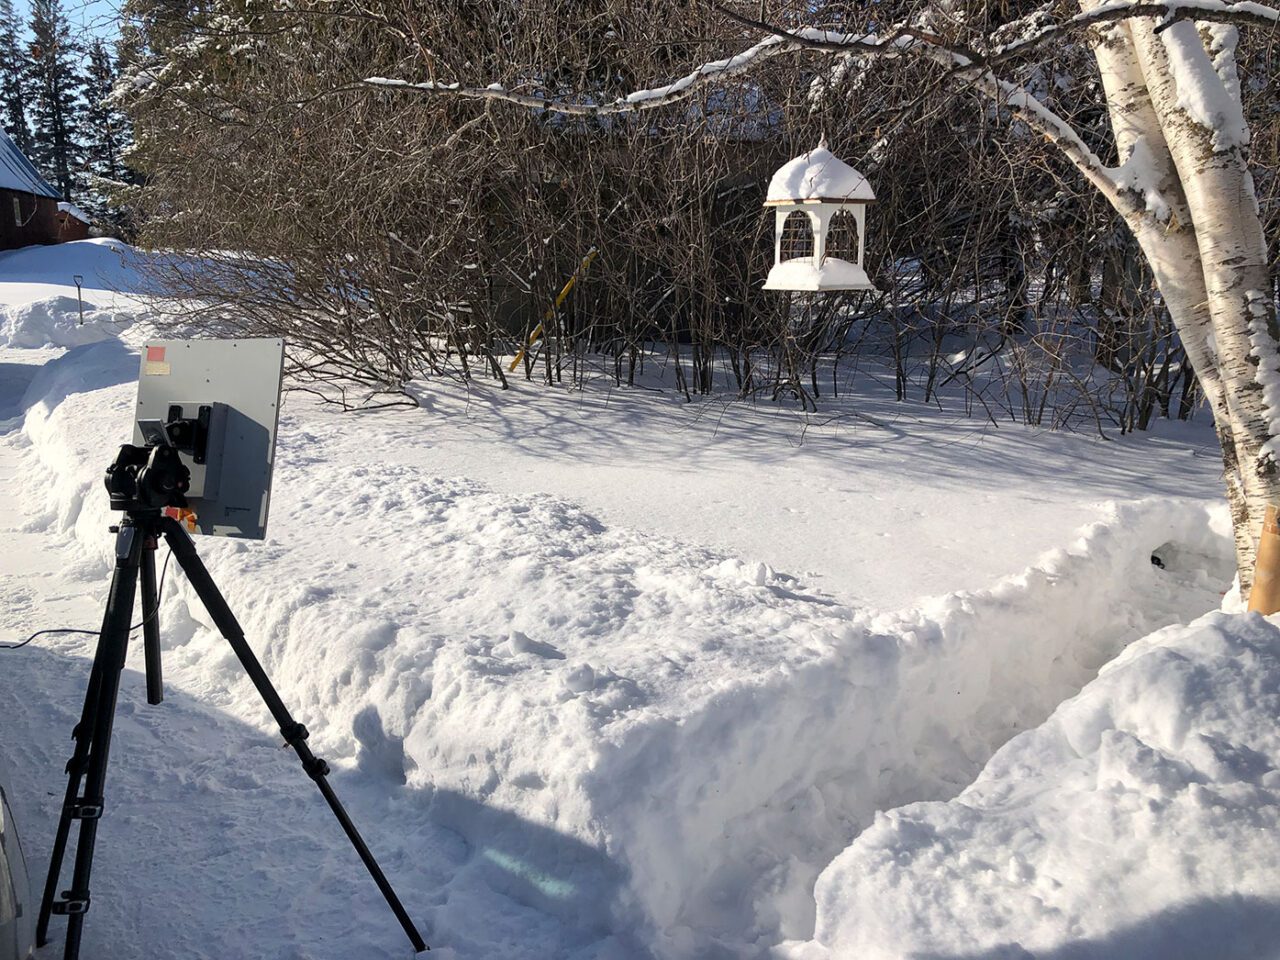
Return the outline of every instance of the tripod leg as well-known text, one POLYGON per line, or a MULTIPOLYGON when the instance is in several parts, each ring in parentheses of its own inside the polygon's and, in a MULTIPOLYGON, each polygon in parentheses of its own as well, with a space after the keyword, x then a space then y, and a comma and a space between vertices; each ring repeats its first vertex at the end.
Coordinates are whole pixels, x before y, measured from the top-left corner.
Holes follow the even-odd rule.
POLYGON ((63 808, 40 915, 40 937, 46 939, 50 912, 68 916, 64 959, 78 960, 84 917, 90 905, 89 887, 98 821, 101 816, 114 715, 132 619, 142 550, 143 532, 126 519, 117 536, 117 560, 81 723, 77 730, 77 747, 70 764, 67 798, 63 808), (80 822, 71 887, 57 903, 51 898, 60 876, 65 848, 73 819, 80 822), (83 777, 83 795, 78 791, 83 777))
POLYGON ((72 820, 65 812, 72 809, 78 798, 90 750, 93 722, 96 715, 102 669, 109 654, 109 644, 103 642, 106 632, 107 619, 104 614, 104 623, 95 654, 88 682, 80 720, 73 730, 74 751, 65 768, 68 779, 63 806, 56 834, 37 923, 37 944, 42 947, 48 943, 48 929, 52 908, 56 895, 72 820))
POLYGON ((150 705, 162 704, 164 698, 162 672, 156 571, 155 560, 157 537, 151 532, 145 538, 141 561, 141 598, 146 676, 147 701, 150 705))
POLYGON ((175 520, 166 517, 162 521, 164 532, 173 554, 214 622, 235 653, 278 725, 287 743, 294 749, 307 773, 314 781, 417 952, 429 949, 364 840, 326 779, 329 769, 324 760, 314 756, 306 742, 308 734, 304 726, 293 719, 244 636, 243 631, 201 560, 190 537, 175 520))

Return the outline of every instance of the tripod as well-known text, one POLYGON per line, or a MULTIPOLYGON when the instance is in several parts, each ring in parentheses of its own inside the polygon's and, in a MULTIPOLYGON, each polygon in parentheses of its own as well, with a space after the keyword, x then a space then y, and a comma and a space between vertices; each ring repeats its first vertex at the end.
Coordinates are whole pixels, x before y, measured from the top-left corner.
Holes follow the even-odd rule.
POLYGON ((293 719, 246 640, 244 633, 200 558, 191 538, 175 518, 165 515, 160 507, 132 501, 120 526, 111 528, 117 535, 115 567, 80 720, 73 732, 75 747, 67 766, 68 782, 38 919, 37 940, 42 947, 48 942, 48 928, 52 913, 68 917, 64 959, 78 960, 85 915, 90 905, 90 882, 98 823, 104 809, 104 793, 114 716, 140 580, 148 702, 157 705, 163 698, 161 674, 155 551, 161 535, 220 632, 227 640, 308 775, 312 778, 418 953, 428 948, 327 779, 328 765, 307 747, 308 729, 293 719), (70 888, 56 896, 70 832, 75 821, 80 825, 70 888))

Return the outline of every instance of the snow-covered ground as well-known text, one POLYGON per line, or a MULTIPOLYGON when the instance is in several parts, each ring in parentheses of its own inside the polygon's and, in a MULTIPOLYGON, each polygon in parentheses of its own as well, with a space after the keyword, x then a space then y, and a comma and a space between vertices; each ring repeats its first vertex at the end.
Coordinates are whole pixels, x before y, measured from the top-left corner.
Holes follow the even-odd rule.
MULTIPOLYGON (((1275 707, 1232 682, 1272 691, 1280 677, 1275 629, 1258 618, 1223 615, 1178 628, 1220 605, 1232 564, 1210 432, 1196 425, 1118 442, 976 425, 921 406, 892 404, 869 382, 811 423, 776 408, 679 403, 663 392, 422 387, 422 409, 342 416, 297 393, 283 407, 271 539, 262 544, 201 540, 201 551, 282 693, 336 770, 335 783, 437 953, 460 957, 1159 956, 1202 901, 1225 905, 1208 920, 1265 931, 1279 914, 1273 832, 1261 832, 1274 805, 1275 732, 1256 727, 1275 707), (1134 869, 1141 847, 1108 840, 1132 830, 1149 839, 1154 863, 1134 869), (1232 673, 1224 650, 1247 649, 1258 670, 1232 673), (1181 856, 1182 873, 1155 888, 1152 870, 1181 856), (1232 843, 1256 869, 1222 856, 1232 843)), ((180 576, 170 570, 162 612, 169 700, 147 708, 135 649, 125 684, 87 938, 94 957, 403 957, 409 948, 326 811, 180 576)), ((0 477, 0 629, 7 638, 44 625, 96 625, 109 571, 111 517, 98 479, 116 444, 128 438, 145 292, 129 286, 86 325, 27 276, 55 277, 105 250, 73 245, 0 255, 0 477)), ((67 637, 0 655, 0 749, 34 863, 46 858, 92 639, 67 637)))
MULTIPOLYGON (((75 312, 76 316, 69 318, 78 321, 78 301, 83 300, 86 310, 147 310, 149 292, 156 286, 147 275, 148 267, 165 261, 114 239, 92 239, 50 247, 33 246, 0 253, 0 302, 13 314, 13 308, 54 301, 55 309, 42 311, 54 321, 45 328, 50 339, 58 340, 58 314, 75 312)), ((18 343, 14 346, 28 346, 34 344, 18 343)))
POLYGON ((817 885, 818 942, 787 953, 797 959, 918 957, 1049 958, 1133 958, 1251 960, 1280 955, 1280 770, 1280 627, 1260 617, 1211 613, 1186 626, 1172 626, 1133 643, 1078 696, 1062 706, 1045 724, 1014 739, 993 758, 976 782, 950 803, 920 803, 883 813, 823 874, 817 885))

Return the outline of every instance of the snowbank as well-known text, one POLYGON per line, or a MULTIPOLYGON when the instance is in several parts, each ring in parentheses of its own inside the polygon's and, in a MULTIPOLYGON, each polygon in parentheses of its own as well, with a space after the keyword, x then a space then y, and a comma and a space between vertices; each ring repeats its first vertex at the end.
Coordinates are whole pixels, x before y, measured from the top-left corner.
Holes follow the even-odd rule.
POLYGON ((57 296, 22 304, 0 307, 0 347, 25 348, 56 347, 73 347, 117 337, 137 322, 138 314, 129 310, 111 308, 101 309, 87 303, 82 316, 76 296, 57 296))
POLYGON ((1255 615, 1212 613, 1187 626, 1172 626, 1133 644, 1078 696, 1061 706, 1043 726, 1017 737, 996 754, 977 781, 950 803, 918 803, 883 814, 823 873, 817 885, 818 921, 816 940, 784 952, 794 958, 988 957, 993 958, 1253 958, 1275 955, 1280 925, 1280 740, 1280 626, 1255 615))
POLYGON ((45 507, 27 522, 26 528, 64 532, 76 531, 87 545, 102 540, 102 549, 90 552, 100 575, 108 572, 112 547, 102 535, 111 521, 101 477, 119 445, 130 441, 130 423, 139 357, 116 338, 76 347, 42 365, 21 400, 23 434, 39 457, 39 468, 23 473, 22 482, 27 488, 28 502, 45 507), (83 507, 91 506, 81 525, 83 507))
POLYGON ((81 278, 80 294, 89 308, 144 310, 148 308, 147 297, 155 292, 155 284, 146 276, 149 269, 167 262, 181 264, 181 260, 139 250, 119 240, 99 238, 46 246, 32 246, 0 253, 0 303, 11 307, 57 297, 77 298, 76 276, 81 278))
MULTIPOLYGON (((806 939, 813 930, 812 880, 882 808, 956 794, 1008 738, 1038 723, 1132 638, 1215 606, 1231 561, 1225 509, 1158 500, 1116 507, 1073 546, 986 591, 950 595, 892 616, 850 608, 766 567, 603 523, 574 504, 537 495, 513 496, 395 462, 396 443, 370 444, 367 426, 345 447, 321 435, 315 409, 288 405, 282 416, 272 539, 260 545, 202 540, 202 552, 286 699, 311 729, 316 749, 391 785, 403 784, 470 845, 471 855, 455 884, 483 886, 578 927, 584 943, 611 932, 664 957, 694 957, 759 950, 785 937, 806 939), (1170 559, 1162 570, 1149 562, 1157 547, 1170 559)), ((25 432, 49 486, 27 491, 50 505, 35 524, 74 533, 99 577, 109 570, 108 513, 99 478, 115 442, 127 436, 137 359, 117 343, 82 347, 50 365, 28 392, 25 432)), ((162 610, 167 682, 266 730, 270 721, 183 581, 171 575, 162 610)))

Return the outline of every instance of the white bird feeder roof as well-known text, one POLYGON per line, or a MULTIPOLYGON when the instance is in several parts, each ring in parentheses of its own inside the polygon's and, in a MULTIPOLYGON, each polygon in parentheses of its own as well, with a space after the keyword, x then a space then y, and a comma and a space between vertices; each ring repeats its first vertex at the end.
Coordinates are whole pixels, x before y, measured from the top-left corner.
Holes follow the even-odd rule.
POLYGON ((831 153, 824 141, 816 148, 787 162, 775 172, 769 184, 766 197, 766 205, 803 202, 868 202, 876 198, 868 181, 860 172, 831 153))

